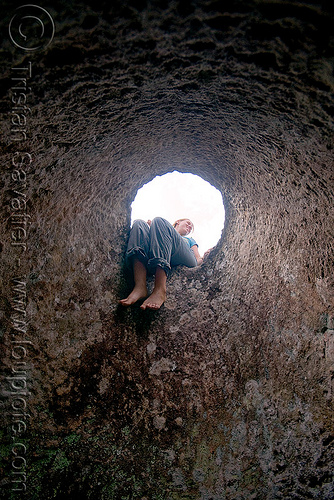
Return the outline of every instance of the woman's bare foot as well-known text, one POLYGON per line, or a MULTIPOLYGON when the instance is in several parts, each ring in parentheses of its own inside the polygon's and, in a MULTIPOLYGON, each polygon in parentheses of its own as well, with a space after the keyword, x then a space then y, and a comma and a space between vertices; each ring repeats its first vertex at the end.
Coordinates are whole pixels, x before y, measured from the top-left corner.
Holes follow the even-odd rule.
POLYGON ((147 309, 158 310, 166 300, 166 290, 164 289, 154 289, 152 293, 143 303, 140 307, 140 308, 144 310, 147 309))
POLYGON ((124 306, 129 306, 133 304, 139 300, 144 298, 147 297, 147 288, 146 286, 142 287, 136 286, 134 288, 127 298, 123 299, 120 300, 119 303, 124 306))

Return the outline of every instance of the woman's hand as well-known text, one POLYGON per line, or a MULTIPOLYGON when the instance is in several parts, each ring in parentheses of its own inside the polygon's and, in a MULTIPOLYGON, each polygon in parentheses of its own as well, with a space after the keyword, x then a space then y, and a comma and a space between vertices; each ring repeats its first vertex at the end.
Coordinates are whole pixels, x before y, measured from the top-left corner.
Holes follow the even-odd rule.
POLYGON ((200 255, 198 249, 198 245, 196 244, 191 247, 191 250, 192 248, 194 254, 197 261, 197 265, 198 265, 202 264, 203 260, 203 259, 200 255))
POLYGON ((150 227, 151 225, 152 220, 151 222, 151 220, 147 220, 147 223, 150 227))
POLYGON ((212 250, 214 248, 211 248, 207 250, 204 254, 203 259, 206 259, 212 250))

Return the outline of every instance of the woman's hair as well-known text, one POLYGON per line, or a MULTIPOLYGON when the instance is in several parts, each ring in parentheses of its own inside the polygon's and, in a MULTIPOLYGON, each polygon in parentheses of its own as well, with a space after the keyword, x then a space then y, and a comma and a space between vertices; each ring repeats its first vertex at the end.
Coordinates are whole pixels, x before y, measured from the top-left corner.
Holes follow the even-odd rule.
POLYGON ((195 231, 194 230, 194 225, 192 221, 191 222, 190 220, 191 219, 185 218, 181 218, 183 219, 179 219, 174 222, 173 227, 175 228, 179 222, 186 220, 188 220, 192 223, 191 224, 192 227, 191 232, 195 231))

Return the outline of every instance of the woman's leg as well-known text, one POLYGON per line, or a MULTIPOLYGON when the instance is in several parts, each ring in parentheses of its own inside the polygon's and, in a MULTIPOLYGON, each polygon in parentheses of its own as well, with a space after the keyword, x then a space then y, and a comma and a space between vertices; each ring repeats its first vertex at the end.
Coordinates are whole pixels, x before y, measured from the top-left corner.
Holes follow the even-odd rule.
POLYGON ((150 241, 148 267, 150 271, 154 272, 157 266, 161 267, 166 273, 168 275, 171 268, 171 257, 174 252, 178 248, 181 237, 167 220, 160 217, 157 217, 152 220, 150 228, 150 241))
POLYGON ((155 281, 154 288, 152 293, 143 303, 140 307, 143 309, 153 309, 155 310, 159 309, 166 299, 166 287, 167 275, 165 271, 161 267, 157 266, 155 276, 155 281))
POLYGON ((148 224, 142 220, 135 220, 130 232, 129 240, 126 255, 126 259, 127 265, 132 267, 133 271, 135 285, 128 297, 119 301, 121 305, 126 306, 132 305, 140 299, 145 298, 147 294, 146 278, 147 274, 146 263, 147 265, 149 246, 149 235, 150 229, 148 224))
POLYGON ((150 245, 150 226, 143 220, 138 219, 134 221, 130 233, 127 247, 126 256, 126 260, 127 264, 132 264, 132 257, 134 256, 140 259, 146 264, 148 260, 148 257, 150 245))
POLYGON ((191 268, 198 266, 197 260, 193 251, 189 246, 187 242, 181 238, 181 241, 178 247, 171 257, 171 266, 184 265, 191 268))
POLYGON ((157 217, 151 222, 150 233, 150 243, 148 268, 154 272, 155 270, 155 282, 153 292, 143 303, 140 307, 143 309, 159 309, 166 299, 166 287, 167 275, 171 268, 170 261, 173 253, 179 244, 179 236, 171 224, 163 218, 157 217))
POLYGON ((146 297, 148 292, 147 291, 147 287, 146 282, 147 272, 145 264, 140 260, 134 256, 133 261, 133 269, 134 279, 135 285, 132 291, 127 298, 123 299, 119 301, 121 305, 125 306, 129 306, 133 304, 139 300, 146 297))

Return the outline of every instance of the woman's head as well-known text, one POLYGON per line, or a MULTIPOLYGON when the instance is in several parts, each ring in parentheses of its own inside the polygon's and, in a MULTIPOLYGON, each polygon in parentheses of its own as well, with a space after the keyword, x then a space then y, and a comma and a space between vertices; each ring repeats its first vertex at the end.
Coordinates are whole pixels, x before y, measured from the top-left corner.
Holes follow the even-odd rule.
POLYGON ((181 236, 185 236, 189 234, 194 230, 194 226, 190 219, 184 218, 182 219, 178 219, 178 220, 174 222, 173 226, 176 230, 181 236))

